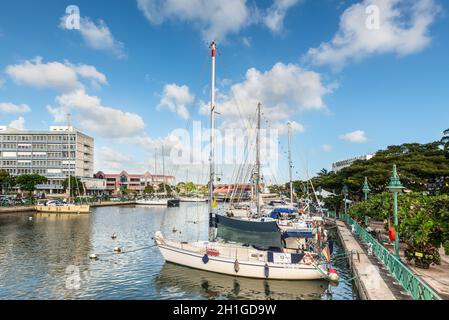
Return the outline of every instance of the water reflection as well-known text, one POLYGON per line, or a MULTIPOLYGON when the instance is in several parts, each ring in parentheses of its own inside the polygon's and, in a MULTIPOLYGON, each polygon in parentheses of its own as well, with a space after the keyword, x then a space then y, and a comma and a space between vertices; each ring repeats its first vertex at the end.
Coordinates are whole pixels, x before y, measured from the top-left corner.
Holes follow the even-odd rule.
MULTIPOLYGON (((178 208, 145 207, 137 206, 95 208, 90 215, 17 214, 11 215, 0 215, 0 299, 257 299, 326 299, 326 285, 313 282, 270 282, 211 274, 165 263, 158 249, 154 247, 123 254, 114 254, 113 247, 120 246, 125 252, 152 245, 155 231, 161 230, 167 238, 188 241, 206 240, 208 235, 208 204, 183 204, 178 208), (100 259, 92 262, 88 256, 93 253, 99 254, 100 259), (117 234, 117 239, 110 238, 113 233, 117 234)), ((334 299, 353 299, 351 284, 342 282, 338 287, 332 289, 334 299)), ((349 275, 346 264, 342 261, 336 267, 342 279, 348 279, 349 275)), ((335 250, 340 250, 337 244, 335 250)))
POLYGON ((189 292, 204 299, 239 299, 276 300, 281 299, 285 300, 290 299, 299 300, 320 299, 325 293, 328 288, 328 283, 325 281, 280 281, 253 279, 235 277, 202 271, 197 270, 169 263, 166 263, 158 275, 155 281, 156 289, 160 295, 168 298, 175 299, 178 297, 180 292, 189 292))

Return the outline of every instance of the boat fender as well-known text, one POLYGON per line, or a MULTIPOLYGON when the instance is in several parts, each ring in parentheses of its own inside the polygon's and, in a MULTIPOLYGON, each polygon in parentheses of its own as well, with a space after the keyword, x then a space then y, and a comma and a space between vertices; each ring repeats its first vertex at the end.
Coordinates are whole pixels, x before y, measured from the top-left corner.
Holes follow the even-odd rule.
POLYGON ((264 274, 267 279, 269 276, 269 268, 268 264, 265 264, 264 269, 264 274))
POLYGON ((236 259, 234 263, 234 269, 236 273, 238 273, 240 268, 238 260, 236 259))
POLYGON ((206 264, 208 263, 209 259, 208 255, 206 254, 205 254, 202 259, 203 263, 206 264))

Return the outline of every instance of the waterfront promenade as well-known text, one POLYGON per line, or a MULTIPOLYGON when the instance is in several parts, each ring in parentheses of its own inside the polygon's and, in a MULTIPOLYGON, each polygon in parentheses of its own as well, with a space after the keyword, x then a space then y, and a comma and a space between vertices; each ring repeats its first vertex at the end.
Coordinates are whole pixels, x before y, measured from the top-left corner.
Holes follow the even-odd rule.
POLYGON ((338 233, 345 251, 353 254, 349 256, 350 264, 352 268, 354 279, 360 298, 364 300, 397 300, 396 296, 387 284, 386 280, 382 276, 379 268, 371 262, 367 255, 367 254, 346 226, 344 222, 336 220, 336 224, 338 233))

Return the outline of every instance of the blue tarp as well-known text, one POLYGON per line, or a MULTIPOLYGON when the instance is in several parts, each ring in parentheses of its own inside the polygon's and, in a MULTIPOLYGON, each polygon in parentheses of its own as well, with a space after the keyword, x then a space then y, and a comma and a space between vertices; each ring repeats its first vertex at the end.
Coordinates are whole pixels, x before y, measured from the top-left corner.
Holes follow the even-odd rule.
POLYGON ((313 237, 313 235, 311 231, 299 231, 293 230, 291 231, 284 231, 282 234, 282 239, 285 239, 291 237, 311 238, 313 237))
POLYGON ((270 213, 274 214, 272 213, 296 213, 296 210, 287 208, 276 208, 270 213))

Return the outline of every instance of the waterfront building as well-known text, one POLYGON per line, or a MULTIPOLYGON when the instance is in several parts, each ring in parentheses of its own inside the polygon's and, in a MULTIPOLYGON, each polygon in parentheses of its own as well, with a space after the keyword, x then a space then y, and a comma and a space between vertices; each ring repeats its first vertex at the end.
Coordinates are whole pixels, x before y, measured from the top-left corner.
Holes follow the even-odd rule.
POLYGON ((80 179, 83 184, 84 190, 86 195, 91 196, 100 196, 106 194, 106 179, 101 179, 89 177, 84 177, 80 179))
POLYGON ((349 166, 356 161, 361 160, 361 161, 365 161, 371 159, 375 155, 369 154, 361 156, 360 156, 344 160, 338 161, 332 164, 332 171, 334 172, 338 172, 344 168, 349 166))
POLYGON ((48 131, 23 131, 4 126, 0 126, 0 170, 4 170, 14 176, 25 174, 38 174, 47 177, 48 183, 37 186, 37 191, 49 194, 61 194, 65 192, 62 185, 63 181, 70 175, 80 177, 92 177, 93 173, 94 139, 71 126, 51 126, 48 131))
POLYGON ((113 173, 105 173, 100 171, 94 175, 94 178, 106 180, 106 192, 109 194, 117 194, 126 190, 136 191, 138 193, 142 193, 146 186, 150 185, 157 189, 158 185, 162 183, 173 186, 176 180, 174 176, 168 176, 152 174, 148 172, 141 174, 130 174, 125 171, 117 174, 113 173))

